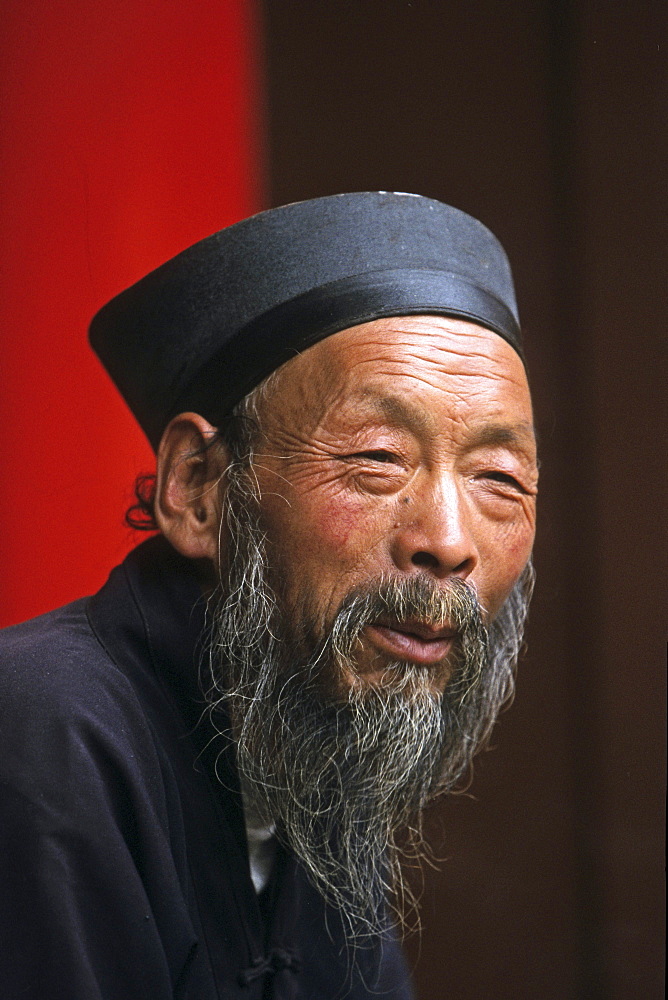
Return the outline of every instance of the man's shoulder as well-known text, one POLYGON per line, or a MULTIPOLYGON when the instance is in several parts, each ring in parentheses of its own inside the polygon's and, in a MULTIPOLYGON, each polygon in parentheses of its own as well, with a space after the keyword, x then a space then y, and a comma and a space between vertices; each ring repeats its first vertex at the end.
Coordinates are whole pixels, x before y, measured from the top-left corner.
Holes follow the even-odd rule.
POLYGON ((13 626, 0 630, 0 683, 5 691, 17 689, 30 699, 34 691, 47 689, 52 696, 61 688, 71 686, 74 681, 87 686, 87 680, 111 663, 90 626, 86 612, 88 598, 82 598, 56 610, 13 626))
POLYGON ((66 725, 70 730, 83 720, 88 725, 116 723, 119 719, 137 715, 139 706, 132 684, 107 653, 89 623, 87 613, 88 598, 82 598, 54 611, 0 631, 0 739, 16 740, 23 728, 29 728, 33 739, 39 740, 39 733, 66 725))
POLYGON ((88 640, 92 633, 87 619, 86 608, 89 599, 84 597, 54 610, 14 625, 0 629, 0 663, 16 657, 29 657, 54 644, 63 649, 88 640))

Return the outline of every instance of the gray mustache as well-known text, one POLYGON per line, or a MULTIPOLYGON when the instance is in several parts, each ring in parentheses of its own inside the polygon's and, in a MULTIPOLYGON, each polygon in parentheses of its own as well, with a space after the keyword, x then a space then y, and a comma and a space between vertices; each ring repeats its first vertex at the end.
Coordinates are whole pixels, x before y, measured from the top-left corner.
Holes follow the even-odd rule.
POLYGON ((454 580, 440 586, 426 577, 386 580, 351 591, 344 600, 333 625, 333 631, 359 632, 367 625, 382 618, 400 622, 418 621, 433 628, 451 628, 461 633, 477 627, 482 623, 482 610, 474 588, 464 580, 454 580))
POLYGON ((361 634, 366 626, 383 619, 399 622, 418 622, 433 628, 448 628, 458 632, 457 643, 462 664, 476 664, 474 671, 464 669, 455 676, 450 685, 450 695, 456 694, 460 703, 468 696, 480 679, 480 665, 485 663, 488 646, 488 634, 483 619, 483 611, 474 588, 464 580, 453 580, 440 585, 428 578, 417 577, 406 579, 385 579, 350 592, 344 600, 337 614, 322 652, 331 651, 335 658, 346 661, 350 659, 361 634))

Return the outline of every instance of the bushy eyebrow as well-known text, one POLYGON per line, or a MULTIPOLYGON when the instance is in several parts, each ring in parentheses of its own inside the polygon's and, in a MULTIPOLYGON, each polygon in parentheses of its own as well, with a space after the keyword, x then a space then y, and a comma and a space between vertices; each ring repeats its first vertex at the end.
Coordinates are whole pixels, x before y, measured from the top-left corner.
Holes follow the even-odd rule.
POLYGON ((372 405, 379 415, 396 424, 403 424, 413 431, 422 432, 436 432, 436 425, 432 415, 421 407, 417 407, 407 401, 396 396, 380 394, 371 389, 363 391, 363 398, 372 405))
MULTIPOLYGON (((432 414, 400 397, 377 393, 373 390, 364 390, 363 396, 379 414, 395 423, 401 423, 413 430, 430 433, 438 433, 438 428, 432 414)), ((523 449, 535 447, 536 437, 532 424, 525 422, 506 424, 495 422, 488 422, 475 429, 469 442, 467 448, 471 450, 481 447, 504 446, 523 449)))
POLYGON ((495 423, 489 423, 480 427, 474 434, 468 446, 472 449, 480 447, 501 445, 524 448, 535 444, 535 431, 530 423, 521 423, 510 425, 495 423))

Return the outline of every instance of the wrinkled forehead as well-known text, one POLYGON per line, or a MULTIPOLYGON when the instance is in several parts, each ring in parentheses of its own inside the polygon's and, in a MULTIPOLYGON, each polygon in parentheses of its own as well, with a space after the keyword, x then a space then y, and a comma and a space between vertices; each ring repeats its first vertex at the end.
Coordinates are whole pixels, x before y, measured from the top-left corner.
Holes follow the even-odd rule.
POLYGON ((442 316, 423 315, 385 318, 340 331, 312 346, 279 368, 265 384, 259 398, 259 414, 268 428, 278 422, 303 430, 325 423, 329 425, 370 421, 375 415, 381 423, 403 427, 418 434, 437 434, 445 418, 467 422, 481 433, 486 427, 500 444, 502 428, 533 440, 531 399, 524 364, 511 346, 495 333, 473 323, 442 316))

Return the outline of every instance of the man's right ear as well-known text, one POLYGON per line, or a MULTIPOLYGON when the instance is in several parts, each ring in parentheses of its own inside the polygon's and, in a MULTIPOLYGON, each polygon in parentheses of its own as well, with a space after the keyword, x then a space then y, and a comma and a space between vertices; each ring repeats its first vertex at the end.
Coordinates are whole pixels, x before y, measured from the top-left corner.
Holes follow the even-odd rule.
POLYGON ((188 558, 211 561, 212 567, 217 565, 221 511, 220 484, 229 460, 228 450, 219 437, 216 429, 204 418, 196 413, 186 412, 175 417, 164 431, 157 455, 155 518, 159 528, 175 549, 188 558))

